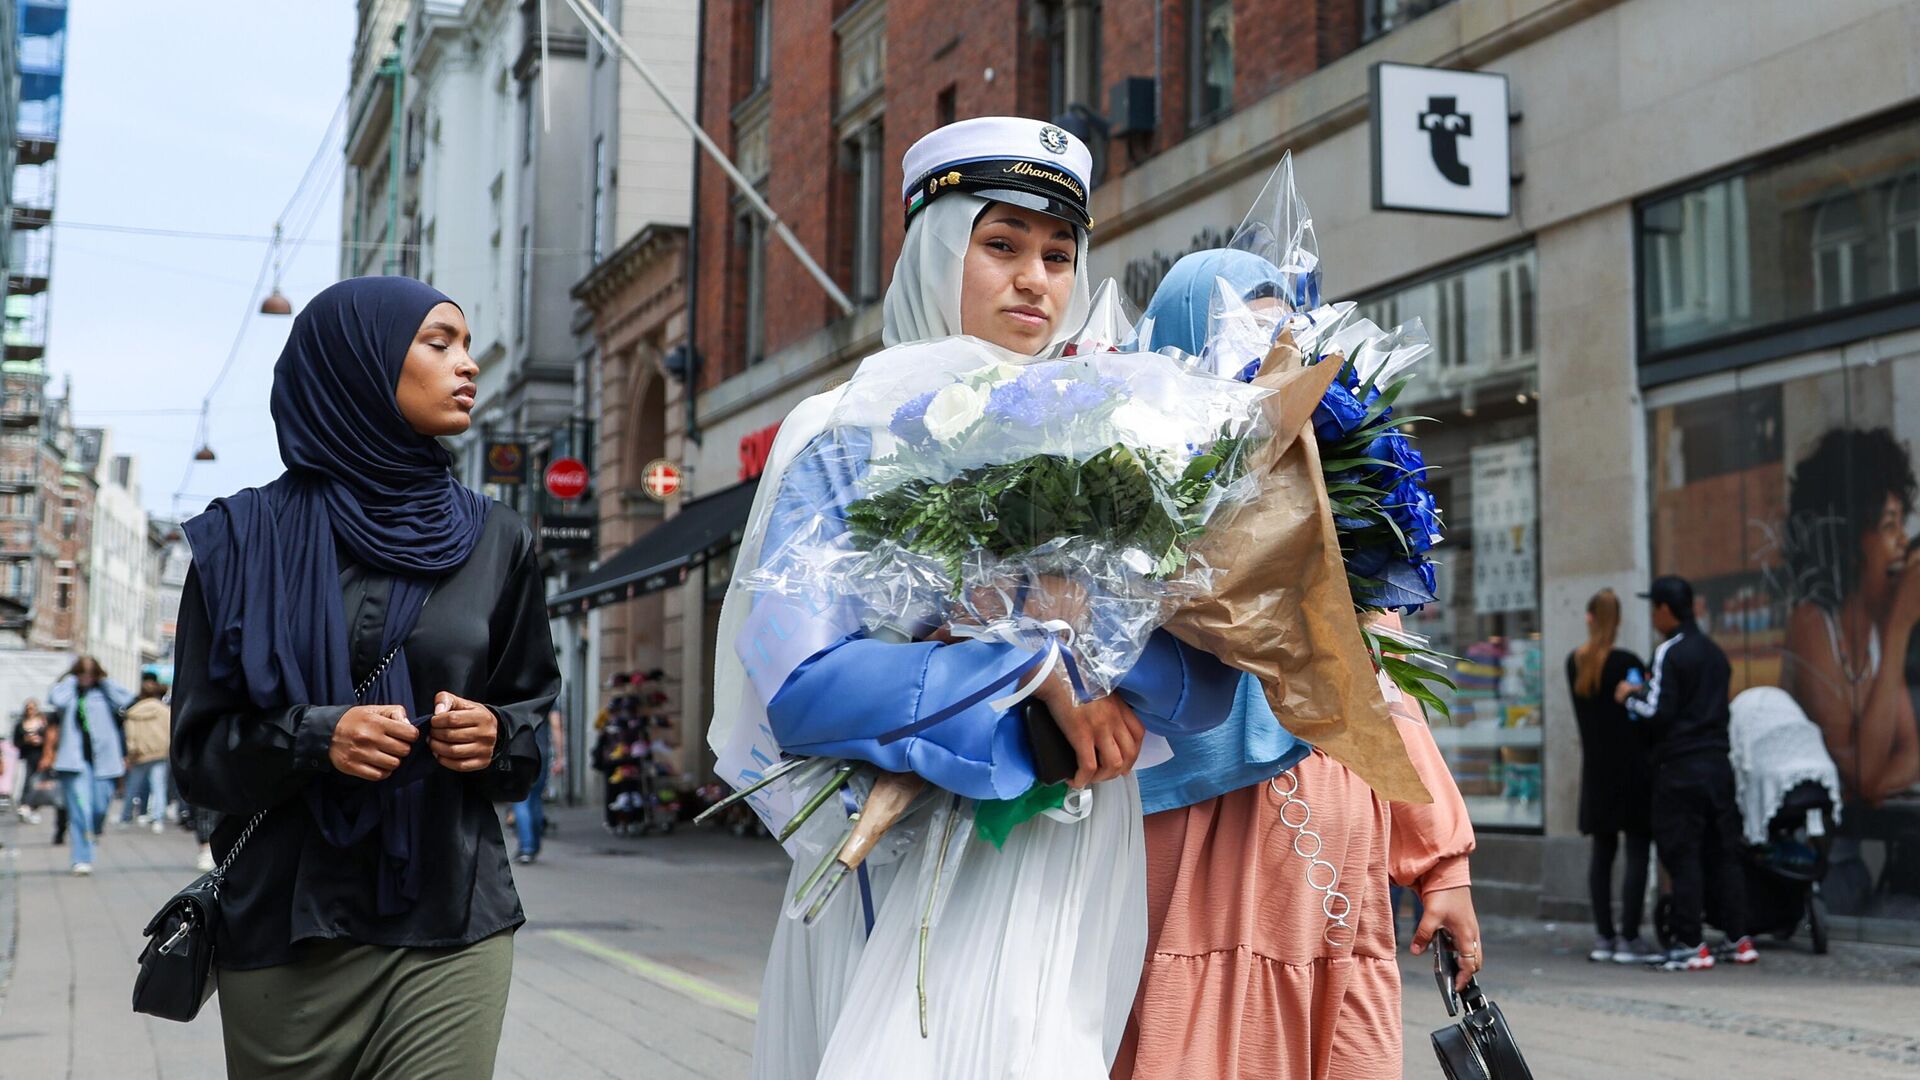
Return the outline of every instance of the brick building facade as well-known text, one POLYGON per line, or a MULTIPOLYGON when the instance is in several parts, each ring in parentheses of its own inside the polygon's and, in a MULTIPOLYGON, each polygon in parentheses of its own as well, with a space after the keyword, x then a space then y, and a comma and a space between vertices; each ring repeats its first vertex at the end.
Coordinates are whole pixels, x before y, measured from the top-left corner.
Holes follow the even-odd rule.
MULTIPOLYGON (((954 119, 1003 113, 1064 120, 1096 148, 1096 184, 1111 182, 1246 104, 1268 96, 1358 48, 1373 4, 1352 0, 997 0, 962 5, 931 0, 799 0, 776 4, 739 0, 706 5, 700 110, 703 127, 738 162, 781 218, 857 304, 879 299, 905 231, 898 197, 901 159, 913 140, 954 119), (1140 78, 1158 88, 1157 119, 1146 132, 1103 136, 1116 86, 1140 78), (864 225, 877 223, 877 245, 863 254, 864 225), (1199 99, 1208 78, 1229 89, 1199 99), (1188 32, 1200 25, 1215 27, 1211 39, 1188 32), (864 139, 874 130, 880 135, 870 157, 864 139), (862 254, 878 274, 862 275, 862 254)), ((705 169, 698 189, 698 343, 705 360, 701 389, 710 389, 841 320, 841 314, 785 246, 758 225, 719 169, 705 169)))

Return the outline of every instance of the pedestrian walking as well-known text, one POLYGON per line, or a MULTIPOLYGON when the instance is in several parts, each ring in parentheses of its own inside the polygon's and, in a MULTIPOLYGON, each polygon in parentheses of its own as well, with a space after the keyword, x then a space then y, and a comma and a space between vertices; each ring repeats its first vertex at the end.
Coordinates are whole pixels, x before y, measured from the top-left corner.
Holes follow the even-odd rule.
POLYGON ((511 976, 514 931, 524 920, 493 803, 525 798, 543 764, 536 734, 560 687, 532 535, 516 513, 458 484, 439 439, 468 430, 478 372, 463 311, 438 290, 404 277, 348 279, 319 293, 298 316, 275 369, 270 405, 285 473, 274 483, 218 500, 184 527, 194 558, 180 600, 171 763, 183 798, 222 815, 211 852, 228 865, 215 960, 228 1072, 233 1077, 467 1078, 492 1075, 511 976))
POLYGON ((124 710, 136 700, 132 692, 108 679, 97 660, 83 654, 68 673, 48 690, 47 701, 59 722, 50 727, 46 747, 42 750, 41 769, 52 769, 58 777, 72 837, 71 870, 76 877, 92 874, 96 845, 102 833, 115 783, 126 771, 122 727, 124 710))
POLYGON ((15 798, 16 813, 22 824, 38 824, 41 819, 33 798, 35 779, 40 776, 40 761, 47 737, 48 723, 36 700, 30 698, 24 702, 12 734, 12 738, 22 774, 15 798))
POLYGON ((1745 886, 1738 853, 1743 849, 1728 736, 1730 665, 1723 651, 1706 635, 1696 620, 1694 590, 1684 578, 1659 577, 1642 597, 1651 601, 1653 627, 1665 637, 1653 655, 1651 680, 1640 686, 1627 679, 1616 684, 1615 700, 1649 726, 1653 766, 1651 824, 1660 859, 1671 881, 1673 943, 1661 965, 1670 972, 1713 968, 1717 953, 1706 945, 1703 932, 1708 890, 1712 890, 1716 920, 1728 940, 1721 951, 1732 963, 1755 963, 1759 956, 1745 928, 1745 886))
POLYGON ((165 810, 169 802, 168 754, 170 739, 170 713, 164 701, 166 690, 153 673, 144 673, 139 698, 126 712, 125 722, 127 767, 125 792, 120 822, 123 828, 137 820, 157 833, 165 830, 165 810))
MULTIPOLYGON (((1269 706, 1258 678, 1242 674, 1226 722, 1206 732, 1172 739, 1174 758, 1140 773, 1147 858, 1148 955, 1113 1075, 1116 1080, 1173 1080, 1202 1076, 1224 1080, 1312 1080, 1332 1076, 1361 1080, 1402 1075, 1402 1001, 1391 884, 1405 885, 1425 907, 1416 914, 1416 952, 1444 925, 1462 945, 1463 972, 1473 975, 1483 964, 1467 860, 1476 842, 1463 799, 1416 704, 1408 698, 1391 706, 1403 742, 1433 800, 1424 806, 1381 799, 1350 769, 1289 734, 1269 706), (1285 825, 1296 821, 1309 828, 1296 837, 1285 825)), ((1268 259, 1243 250, 1215 249, 1186 255, 1168 272, 1147 310, 1154 347, 1200 354, 1217 288, 1230 285, 1250 305, 1273 305, 1282 272, 1268 259)))
POLYGON ((1590 598, 1586 610, 1587 641, 1568 655, 1566 667, 1580 737, 1582 754, 1578 828, 1591 838, 1589 888, 1597 935, 1588 959, 1595 962, 1644 963, 1665 957, 1640 937, 1651 852, 1652 767, 1646 725, 1639 724, 1609 690, 1644 674, 1645 665, 1637 655, 1616 646, 1622 608, 1615 592, 1604 588, 1590 598), (1613 864, 1624 850, 1619 921, 1613 918, 1612 889, 1613 864))
POLYGON ((560 713, 556 710, 549 713, 546 723, 538 728, 536 735, 542 761, 532 788, 527 797, 514 805, 512 812, 518 845, 516 861, 525 866, 538 859, 545 827, 544 796, 548 777, 555 766, 553 740, 562 723, 560 713))
MULTIPOLYGON (((948 843, 932 835, 933 804, 904 818, 899 836, 919 838, 890 861, 864 862, 856 887, 838 890, 812 923, 779 917, 763 985, 751 1075, 762 1080, 912 1076, 919 1080, 1091 1080, 1108 1076, 1138 979, 1146 937, 1139 792, 1131 773, 1145 726, 1182 731, 1223 720, 1237 679, 1219 662, 1158 633, 1116 692, 1081 704, 1059 671, 1034 693, 1079 751, 1074 786, 1093 790, 1091 810, 1074 824, 1035 817, 1006 836, 1004 846, 947 864, 948 843), (944 873, 950 883, 937 927, 923 931, 923 890, 944 873)), ((916 141, 903 162, 906 235, 884 303, 884 342, 890 346, 967 334, 1018 358, 1037 356, 1078 331, 1089 311, 1086 186, 1093 161, 1085 145, 1061 129, 1017 117, 985 117, 947 126, 916 141)), ((1006 748, 1018 714, 965 692, 1013 669, 1028 654, 1012 645, 957 639, 899 643, 855 632, 840 610, 795 618, 815 653, 795 670, 777 661, 749 674, 734 649, 749 601, 736 576, 721 618, 713 744, 724 751, 733 731, 763 725, 787 747, 831 746, 834 755, 912 770, 934 787, 977 798, 989 797, 984 774, 1032 768, 1006 748), (945 717, 912 739, 909 757, 885 733, 944 707, 945 717)), ((842 392, 832 390, 802 402, 781 427, 739 558, 755 568, 797 529, 803 506, 844 508, 858 480, 797 452, 821 432, 842 392)), ((799 844, 828 843, 847 819, 827 811, 807 820, 799 844)), ((785 895, 806 892, 814 858, 796 860, 785 895)))

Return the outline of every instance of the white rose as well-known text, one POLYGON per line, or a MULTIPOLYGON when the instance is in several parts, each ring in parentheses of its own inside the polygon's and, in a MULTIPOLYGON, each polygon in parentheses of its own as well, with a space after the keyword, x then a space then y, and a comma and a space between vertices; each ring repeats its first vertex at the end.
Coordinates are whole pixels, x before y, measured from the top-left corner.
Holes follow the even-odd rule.
POLYGON ((1184 426, 1177 419, 1136 401, 1128 400, 1112 412, 1111 420, 1120 433, 1121 440, 1134 449, 1158 449, 1184 452, 1188 441, 1184 426))
POLYGON ((964 432, 984 416, 986 398, 983 394, 963 384, 952 384, 940 390, 928 405, 924 418, 925 427, 934 438, 944 442, 964 432))

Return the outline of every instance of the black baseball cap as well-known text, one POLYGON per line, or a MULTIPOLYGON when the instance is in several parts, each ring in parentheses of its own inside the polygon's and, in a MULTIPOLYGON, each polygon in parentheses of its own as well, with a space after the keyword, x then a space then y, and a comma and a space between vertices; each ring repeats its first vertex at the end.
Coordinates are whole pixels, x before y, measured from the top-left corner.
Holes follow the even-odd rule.
POLYGON ((1636 595, 1657 604, 1663 604, 1678 616, 1684 619, 1691 618, 1695 609, 1694 590, 1687 580, 1678 576, 1669 575, 1656 578, 1647 590, 1636 595))

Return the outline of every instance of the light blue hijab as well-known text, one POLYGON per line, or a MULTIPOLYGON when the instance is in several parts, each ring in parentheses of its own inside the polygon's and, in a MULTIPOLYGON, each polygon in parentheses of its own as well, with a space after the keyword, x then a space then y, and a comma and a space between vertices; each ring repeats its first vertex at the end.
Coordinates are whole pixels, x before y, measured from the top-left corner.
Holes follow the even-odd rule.
MULTIPOLYGON (((1153 813, 1189 806, 1270 779, 1305 757, 1312 748, 1284 729, 1268 705, 1257 678, 1242 675, 1227 721, 1202 734, 1169 738, 1176 754, 1171 760, 1142 772, 1139 777, 1144 812, 1153 813)), ((1149 349, 1173 346, 1197 356, 1204 345, 1217 280, 1225 279, 1244 299, 1282 284, 1280 272, 1268 260, 1247 252, 1231 249, 1212 249, 1186 255, 1170 269, 1145 312, 1151 323, 1149 349)))

